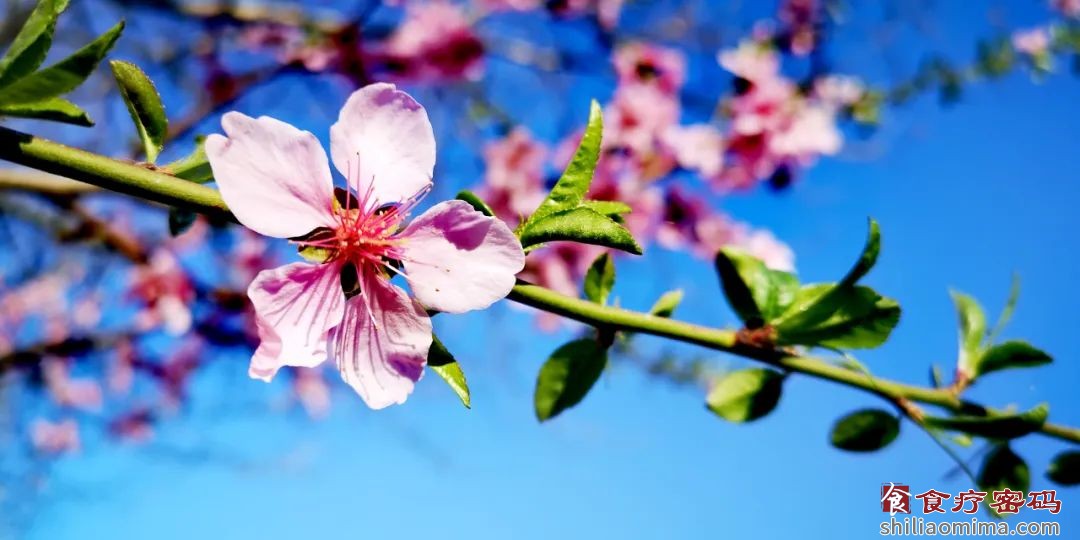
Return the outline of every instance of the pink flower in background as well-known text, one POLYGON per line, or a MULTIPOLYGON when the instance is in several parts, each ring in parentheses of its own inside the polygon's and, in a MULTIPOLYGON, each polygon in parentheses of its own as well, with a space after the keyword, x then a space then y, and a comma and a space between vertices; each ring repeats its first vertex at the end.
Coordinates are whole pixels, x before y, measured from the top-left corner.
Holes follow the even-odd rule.
POLYGON ((800 56, 808 55, 816 46, 818 41, 817 29, 821 7, 818 0, 783 0, 779 9, 778 16, 785 28, 784 34, 788 48, 793 54, 800 56))
POLYGON ((542 8, 545 4, 545 0, 478 0, 478 4, 486 11, 490 12, 507 11, 529 11, 542 8))
POLYGON ((1080 0, 1050 0, 1051 7, 1062 14, 1069 17, 1080 17, 1080 0))
POLYGON ((1040 27, 1024 30, 1020 30, 1013 33, 1011 40, 1014 48, 1019 52, 1032 56, 1044 55, 1048 52, 1051 41, 1051 37, 1049 29, 1045 27, 1040 27))
POLYGON ((795 270, 794 261, 794 254, 790 247, 780 241, 770 232, 766 230, 753 230, 743 232, 735 244, 742 248, 755 257, 762 260, 767 267, 776 270, 791 271, 795 270))
POLYGON ((445 1, 434 0, 429 2, 410 3, 406 7, 405 19, 389 38, 377 56, 386 66, 390 73, 407 80, 417 80, 429 82, 478 78, 483 68, 484 45, 473 30, 461 7, 445 1))
POLYGON ((55 455, 65 453, 78 451, 81 445, 77 423, 73 419, 68 419, 58 422, 51 422, 47 420, 39 419, 32 424, 30 436, 32 444, 35 450, 43 454, 55 455))
MULTIPOLYGON (((579 283, 593 261, 605 250, 601 247, 571 242, 555 242, 530 254, 525 268, 520 275, 522 279, 574 298, 580 295, 579 283)), ((559 329, 565 321, 562 317, 548 312, 538 311, 537 322, 542 330, 551 332, 559 329)))
POLYGON ((149 309, 141 314, 141 325, 147 328, 162 324, 171 335, 179 335, 188 331, 193 323, 189 304, 194 300, 195 292, 190 279, 173 253, 165 249, 158 249, 153 252, 148 263, 135 268, 132 279, 133 283, 129 293, 132 297, 141 300, 149 309))
POLYGON ((714 178, 722 172, 725 147, 724 135, 715 127, 708 124, 697 124, 685 126, 673 126, 666 131, 663 136, 664 143, 670 148, 678 164, 682 167, 696 172, 705 178, 714 178))
POLYGON ((813 96, 824 105, 835 110, 839 110, 853 105, 859 101, 866 92, 865 85, 856 77, 841 75, 829 75, 815 79, 813 89, 813 96))
POLYGON ((737 48, 721 51, 717 57, 719 63, 722 67, 736 76, 755 83, 775 78, 779 70, 779 57, 771 46, 753 41, 744 41, 737 48))
POLYGON ((490 206, 497 216, 513 226, 523 217, 537 208, 546 195, 543 177, 546 157, 548 153, 546 148, 532 137, 528 130, 522 127, 516 127, 504 138, 486 145, 483 151, 486 166, 484 184, 476 192, 490 206))
POLYGON ((655 87, 665 94, 677 94, 685 79, 685 58, 680 51, 641 42, 634 42, 620 47, 615 51, 613 59, 619 86, 625 86, 638 84, 655 87))
POLYGON ((299 64, 309 71, 318 72, 328 69, 338 58, 338 51, 327 42, 323 42, 310 38, 302 29, 289 25, 267 23, 249 26, 244 29, 240 37, 240 43, 250 49, 270 48, 276 50, 277 60, 283 64, 299 64))
POLYGON ((665 93, 654 87, 639 85, 631 85, 618 88, 612 101, 605 109, 603 143, 606 148, 623 147, 635 152, 647 155, 653 153, 660 137, 668 128, 676 124, 679 118, 680 108, 677 98, 665 93))
POLYGON ((299 262, 260 272, 249 288, 261 342, 251 361, 250 375, 268 381, 282 365, 313 367, 334 356, 343 377, 373 409, 404 402, 422 374, 431 340, 431 322, 424 308, 454 313, 484 308, 508 294, 525 262, 521 245, 503 221, 483 215, 461 200, 438 203, 407 226, 404 220, 430 188, 435 158, 435 139, 425 110, 407 94, 389 84, 373 84, 356 91, 347 101, 331 131, 331 154, 334 164, 347 177, 349 192, 336 199, 327 158, 314 135, 268 117, 254 119, 232 111, 222 121, 226 136, 210 135, 205 148, 223 197, 242 224, 268 237, 289 238, 301 247, 322 254, 320 263, 299 262), (416 300, 389 281, 395 273, 407 280, 416 300))
POLYGON ((54 401, 59 405, 84 410, 100 411, 103 401, 101 385, 96 381, 88 378, 70 378, 67 362, 56 358, 43 360, 42 365, 43 377, 47 388, 54 401))

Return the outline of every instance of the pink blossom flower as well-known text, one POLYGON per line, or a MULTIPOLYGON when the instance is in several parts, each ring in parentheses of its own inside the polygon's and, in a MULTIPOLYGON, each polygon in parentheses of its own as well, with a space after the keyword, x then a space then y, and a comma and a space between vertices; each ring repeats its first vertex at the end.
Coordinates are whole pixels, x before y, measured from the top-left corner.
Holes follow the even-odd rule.
POLYGON ((484 46, 471 27, 461 7, 441 0, 434 0, 429 2, 410 3, 406 7, 405 19, 385 43, 378 57, 386 66, 390 74, 405 80, 417 80, 427 82, 479 78, 483 68, 484 46))
POLYGON ((232 111, 221 120, 226 136, 210 135, 205 148, 223 197, 243 225, 268 237, 289 238, 302 248, 322 253, 321 263, 300 262, 261 272, 247 289, 256 313, 260 343, 251 360, 250 376, 269 381, 281 366, 313 367, 334 356, 342 376, 373 409, 404 402, 421 376, 431 341, 431 322, 424 308, 454 313, 484 308, 508 294, 525 262, 521 245, 503 221, 485 216, 460 200, 441 202, 405 226, 405 218, 430 188, 435 158, 435 138, 425 110, 415 100, 388 83, 369 85, 351 94, 331 130, 331 156, 336 168, 346 176, 349 190, 336 198, 327 158, 314 135, 269 117, 252 118, 232 111), (415 301, 389 280, 400 273, 410 285, 415 301))
POLYGON ((492 209, 498 217, 511 224, 516 224, 522 216, 527 215, 537 208, 546 195, 543 175, 547 149, 533 138, 527 129, 518 126, 504 138, 486 145, 483 152, 486 165, 484 184, 477 193, 492 209))
POLYGON ((736 76, 751 82, 758 82, 772 78, 779 72, 779 57, 771 46, 753 41, 744 41, 737 48, 721 51, 717 58, 719 63, 722 67, 736 76))
POLYGON ((780 20, 784 23, 787 48, 795 55, 804 56, 813 51, 817 44, 817 28, 820 8, 819 0, 784 0, 780 6, 778 15, 780 20))
POLYGON ((620 86, 639 84, 654 86, 666 94, 676 94, 683 85, 685 78, 685 59, 680 51, 640 42, 634 42, 618 48, 614 54, 613 61, 620 86))
POLYGON ((1019 52, 1032 56, 1044 55, 1048 52, 1051 40, 1049 28, 1043 27, 1016 31, 1011 38, 1014 48, 1019 52))
POLYGON ((30 434, 33 447, 40 453, 54 455, 78 451, 80 447, 80 438, 77 424, 73 419, 68 419, 58 422, 52 422, 38 418, 32 425, 30 434))
POLYGON ((54 401, 59 405, 85 410, 100 410, 103 400, 101 387, 98 382, 88 378, 73 378, 69 376, 68 367, 64 360, 54 359, 49 359, 42 362, 43 376, 48 390, 54 401))
POLYGON ((856 77, 841 75, 828 75, 814 80, 813 94, 821 103, 836 110, 852 106, 862 98, 866 91, 864 84, 856 77))
POLYGON ((1068 17, 1075 17, 1080 18, 1080 0, 1051 0, 1050 3, 1053 9, 1068 17))
POLYGON ((794 253, 789 246, 780 241, 770 232, 766 230, 751 230, 743 233, 736 243, 751 255, 763 261, 767 267, 775 270, 794 271, 794 253))
POLYGON ((546 0, 479 0, 479 4, 484 10, 489 12, 508 11, 529 11, 538 9, 544 6, 546 0))
POLYGON ((137 267, 133 273, 133 284, 129 294, 145 303, 149 310, 141 315, 141 324, 146 327, 162 324, 171 335, 179 335, 188 331, 192 323, 192 315, 188 306, 194 298, 195 290, 189 278, 174 254, 166 249, 157 249, 151 255, 148 264, 137 267))
POLYGON ((706 178, 713 178, 722 172, 725 148, 723 134, 714 126, 707 124, 698 124, 686 126, 675 126, 667 130, 664 134, 663 139, 666 145, 671 148, 676 160, 681 167, 694 171, 706 178))

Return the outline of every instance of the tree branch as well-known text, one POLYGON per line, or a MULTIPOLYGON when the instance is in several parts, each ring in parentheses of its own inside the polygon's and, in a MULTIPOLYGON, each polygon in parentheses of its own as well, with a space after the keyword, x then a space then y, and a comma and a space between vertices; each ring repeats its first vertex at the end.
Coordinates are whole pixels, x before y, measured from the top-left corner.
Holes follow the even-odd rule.
MULTIPOLYGON (((759 361, 783 370, 837 383, 879 396, 894 404, 910 401, 931 405, 956 412, 973 405, 963 401, 947 388, 926 388, 881 378, 843 368, 816 357, 804 356, 789 351, 758 347, 741 341, 736 331, 716 329, 620 308, 604 306, 520 281, 509 294, 508 299, 603 329, 644 333, 693 344, 759 361)), ((218 191, 137 165, 94 154, 5 128, 0 128, 0 159, 70 177, 133 196, 194 211, 235 220, 218 191)), ((1080 444, 1080 429, 1046 422, 1039 430, 1043 435, 1080 444)))

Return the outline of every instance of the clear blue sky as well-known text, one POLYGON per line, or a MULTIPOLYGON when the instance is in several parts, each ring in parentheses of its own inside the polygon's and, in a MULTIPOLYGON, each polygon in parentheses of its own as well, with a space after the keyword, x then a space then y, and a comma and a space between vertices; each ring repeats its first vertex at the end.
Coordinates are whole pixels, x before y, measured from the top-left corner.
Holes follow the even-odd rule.
MULTIPOLYGON (((626 367, 608 372, 582 405, 544 426, 533 418, 531 394, 538 366, 567 335, 541 335, 533 329, 530 314, 503 306, 486 313, 437 318, 440 334, 462 361, 473 389, 473 410, 463 410, 449 390, 429 373, 405 406, 372 413, 341 384, 329 419, 310 423, 299 411, 284 413, 285 384, 265 385, 246 379, 246 358, 224 357, 199 377, 189 408, 161 426, 157 440, 143 447, 90 442, 82 455, 57 461, 36 501, 28 538, 307 538, 326 535, 354 538, 759 538, 865 538, 877 534, 879 485, 891 481, 955 493, 973 487, 964 476, 944 476, 953 465, 925 434, 905 423, 899 440, 880 454, 854 455, 831 449, 826 438, 833 421, 850 410, 880 403, 868 395, 802 377, 791 377, 776 412, 753 425, 729 425, 705 411, 701 392, 655 382, 626 367)), ((1024 73, 969 89, 959 106, 943 110, 932 95, 887 113, 883 130, 867 140, 853 140, 844 156, 822 161, 784 195, 760 191, 723 200, 723 207, 739 218, 770 228, 793 247, 803 280, 825 280, 841 275, 861 244, 867 215, 879 219, 884 235, 883 256, 866 282, 899 300, 905 311, 900 326, 886 347, 860 357, 877 374, 923 383, 931 361, 949 366, 955 355, 955 316, 946 290, 953 286, 978 296, 994 316, 1004 301, 1013 271, 1023 276, 1023 294, 1008 337, 1025 337, 1056 357, 1051 367, 991 375, 970 392, 997 405, 1028 407, 1047 399, 1053 420, 1080 425, 1076 386, 1080 377, 1075 329, 1080 327, 1077 232, 1080 82, 1066 72, 1034 85, 1024 73)), ((617 293, 625 306, 645 307, 662 291, 678 287, 688 292, 678 316, 702 324, 733 325, 708 263, 654 249, 641 260, 619 259, 617 293)), ((937 7, 930 36, 905 36, 917 45, 897 53, 896 73, 910 73, 918 50, 939 50, 959 59, 970 59, 975 39, 992 33, 981 3, 956 2, 937 7)), ((886 80, 890 74, 863 48, 857 31, 837 44, 838 68, 886 80)), ((1032 465, 1034 489, 1051 487, 1042 475, 1049 460, 1065 444, 1032 436, 1015 445, 1032 465)), ((452 109, 433 112, 443 149, 443 172, 455 189, 469 182, 451 164, 452 109)), ((258 109, 255 100, 240 103, 247 113, 272 114, 325 135, 329 121, 311 120, 306 110, 258 109)), ((1046 18, 1040 2, 1005 2, 1011 26, 1034 24, 1046 18)), ((1064 537, 1080 532, 1080 489, 1062 490, 1064 537)), ((564 101, 584 110, 589 89, 582 85, 564 101)), ((717 355, 717 366, 741 366, 740 360, 717 355)), ((642 339, 643 350, 657 352, 667 345, 642 339)), ((677 348, 687 356, 706 353, 694 348, 677 348)), ((1045 513, 1028 513, 1033 520, 1050 519, 1045 513)))

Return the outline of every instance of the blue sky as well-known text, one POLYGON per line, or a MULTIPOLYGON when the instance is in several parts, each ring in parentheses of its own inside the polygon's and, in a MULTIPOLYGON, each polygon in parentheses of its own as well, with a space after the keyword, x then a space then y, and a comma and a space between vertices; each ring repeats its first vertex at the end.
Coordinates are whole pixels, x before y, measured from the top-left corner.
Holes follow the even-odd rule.
MULTIPOLYGON (((843 454, 827 444, 833 420, 859 407, 881 405, 868 395, 803 377, 790 377, 777 411, 752 425, 728 425, 704 409, 702 392, 648 379, 627 365, 610 370, 581 405, 544 426, 535 423, 531 391, 540 362, 571 333, 547 335, 534 330, 529 313, 502 305, 489 312, 438 318, 438 332, 466 369, 473 392, 473 410, 463 410, 447 387, 429 374, 405 406, 372 412, 339 384, 332 416, 317 423, 286 407, 284 383, 265 385, 246 379, 246 357, 224 355, 199 376, 189 407, 161 426, 157 440, 144 447, 91 442, 81 455, 56 461, 37 496, 28 539, 86 538, 303 537, 575 538, 597 536, 617 538, 815 537, 862 538, 877 534, 879 485, 890 481, 955 493, 974 486, 962 475, 945 476, 953 464, 926 435, 907 423, 895 444, 874 455, 843 454)), ((931 361, 949 367, 956 353, 955 315, 947 293, 950 286, 974 294, 994 316, 1004 302, 1014 271, 1024 279, 1019 309, 1005 336, 1028 339, 1056 357, 1049 367, 991 375, 970 393, 994 405, 1027 407, 1049 400, 1052 420, 1080 425, 1075 387, 1080 378, 1074 329, 1079 328, 1076 232, 1080 227, 1075 159, 1080 155, 1080 86, 1069 73, 1060 73, 1037 85, 1022 73, 971 88, 958 106, 942 109, 932 95, 886 114, 884 128, 867 140, 854 137, 843 156, 823 160, 785 193, 758 192, 723 199, 722 207, 740 219, 771 229, 794 248, 803 281, 834 279, 844 272, 861 245, 867 215, 881 221, 884 254, 866 283, 899 300, 905 312, 887 346, 859 357, 874 373, 913 382, 925 382, 931 361)), ((639 260, 619 258, 616 293, 626 306, 645 308, 663 291, 681 287, 688 295, 677 316, 700 324, 734 325, 708 263, 655 249, 639 260)), ((992 32, 983 11, 958 2, 935 10, 936 29, 917 46, 969 59, 975 38, 992 32)), ((1034 489, 1051 487, 1041 474, 1063 443, 1030 436, 1015 445, 1032 466, 1034 489)), ((859 52, 857 34, 837 43, 837 52, 855 51, 837 67, 887 80, 889 73, 859 52)), ((643 352, 674 351, 711 358, 719 368, 747 365, 738 359, 643 338, 643 352)), ((1061 490, 1064 511, 1056 517, 1067 536, 1080 529, 1080 490, 1061 490)), ((310 120, 307 110, 244 111, 273 114, 325 135, 328 122, 310 120)), ((1047 12, 1004 2, 1011 26, 1038 23, 1047 12)), ((455 163, 454 150, 445 146, 454 110, 433 111, 445 162, 455 163)), ((610 90, 585 82, 565 102, 586 104, 589 94, 610 90)), ((444 163, 445 182, 461 188, 468 174, 444 163)), ((902 52, 896 70, 909 73, 917 54, 902 52)), ((1029 511, 1025 519, 1048 520, 1051 515, 1029 511)))

